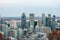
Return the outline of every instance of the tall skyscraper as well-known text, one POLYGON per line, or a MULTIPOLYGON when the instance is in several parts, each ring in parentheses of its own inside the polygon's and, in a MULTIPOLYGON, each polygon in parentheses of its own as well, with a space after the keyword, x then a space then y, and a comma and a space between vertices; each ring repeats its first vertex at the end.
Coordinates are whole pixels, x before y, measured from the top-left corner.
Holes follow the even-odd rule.
POLYGON ((34 14, 32 14, 34 13, 30 14, 30 26, 31 24, 34 28, 34 14))
POLYGON ((32 12, 30 15, 30 26, 34 27, 33 28, 33 33, 35 31, 34 22, 34 14, 32 12))
POLYGON ((24 12, 21 17, 21 25, 22 29, 23 29, 27 28, 26 23, 26 17, 24 12))
POLYGON ((52 29, 54 30, 57 26, 56 19, 55 15, 53 15, 52 20, 52 29))
POLYGON ((52 22, 51 24, 52 20, 51 14, 48 14, 48 25, 51 29, 52 27, 52 22))
POLYGON ((46 17, 46 26, 50 26, 48 24, 48 17, 46 17))
POLYGON ((46 17, 46 26, 47 26, 51 28, 52 28, 52 19, 51 14, 48 14, 48 17, 46 17))
POLYGON ((45 18, 45 14, 43 12, 42 17, 42 26, 46 26, 45 18))

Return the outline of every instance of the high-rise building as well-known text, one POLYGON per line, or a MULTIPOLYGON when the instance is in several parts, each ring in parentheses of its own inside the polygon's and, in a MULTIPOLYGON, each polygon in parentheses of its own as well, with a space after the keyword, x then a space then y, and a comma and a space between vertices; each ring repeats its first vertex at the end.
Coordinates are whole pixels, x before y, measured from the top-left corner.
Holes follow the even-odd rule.
POLYGON ((5 20, 1 18, 0 20, 0 24, 5 24, 5 20))
POLYGON ((17 30, 15 29, 11 29, 13 28, 9 29, 8 34, 8 36, 10 36, 14 38, 17 38, 17 30))
POLYGON ((19 28, 18 31, 18 38, 21 38, 23 35, 23 29, 19 28))
POLYGON ((52 20, 52 29, 54 30, 57 26, 56 18, 55 15, 53 15, 52 20))
POLYGON ((45 14, 43 12, 42 17, 42 26, 46 26, 45 18, 45 14))
POLYGON ((51 14, 48 14, 48 18, 51 18, 51 14))
POLYGON ((37 25, 39 28, 38 30, 40 31, 40 27, 42 26, 42 22, 43 21, 39 20, 37 21, 37 25))
POLYGON ((30 24, 29 32, 33 32, 34 27, 31 25, 30 24))
POLYGON ((51 14, 48 14, 48 25, 50 28, 52 24, 51 23, 52 21, 51 14))
POLYGON ((6 39, 8 36, 8 30, 9 30, 7 25, 3 24, 2 25, 2 31, 4 32, 5 36, 6 39))
POLYGON ((58 26, 59 28, 60 26, 60 19, 57 20, 58 26))
POLYGON ((2 31, 2 24, 0 24, 0 31, 2 31))
POLYGON ((5 22, 3 19, 0 19, 0 31, 2 31, 2 25, 6 23, 5 22))
POLYGON ((8 29, 8 35, 7 33, 8 37, 10 36, 16 38, 17 38, 17 24, 16 20, 11 20, 10 22, 9 20, 10 27, 8 29))
POLYGON ((46 26, 48 26, 48 17, 46 17, 46 26))
POLYGON ((40 29, 38 25, 36 25, 35 29, 35 33, 39 32, 40 30, 38 29, 40 29))
POLYGON ((34 28, 34 14, 32 14, 34 13, 30 14, 30 26, 31 24, 34 28))
POLYGON ((24 12, 21 17, 21 25, 22 29, 23 29, 27 28, 26 23, 26 17, 24 12))
POLYGON ((52 22, 51 24, 52 21, 51 14, 48 14, 48 17, 46 17, 46 26, 50 27, 51 29, 52 27, 52 22))
POLYGON ((32 12, 30 15, 30 27, 32 24, 33 29, 33 33, 35 31, 34 28, 35 30, 34 19, 34 14, 32 12))
POLYGON ((16 21, 15 20, 11 20, 10 23, 10 28, 12 28, 16 29, 17 27, 16 21))
POLYGON ((38 19, 37 24, 40 28, 42 25, 42 24, 41 20, 39 20, 38 19))

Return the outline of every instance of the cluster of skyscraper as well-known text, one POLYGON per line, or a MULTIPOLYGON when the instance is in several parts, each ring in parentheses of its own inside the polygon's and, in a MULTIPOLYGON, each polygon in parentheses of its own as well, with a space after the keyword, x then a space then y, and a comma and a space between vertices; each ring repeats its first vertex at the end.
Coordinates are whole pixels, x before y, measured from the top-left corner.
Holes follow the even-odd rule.
POLYGON ((51 30, 55 29, 57 27, 57 23, 55 15, 54 14, 52 18, 50 13, 49 15, 48 13, 48 17, 45 16, 45 14, 42 14, 42 26, 47 26, 51 28, 51 30))
POLYGON ((2 35, 5 35, 5 39, 10 38, 12 40, 47 40, 48 38, 47 37, 47 33, 48 33, 54 30, 54 28, 55 30, 57 26, 58 26, 55 15, 54 14, 52 18, 50 13, 49 15, 48 13, 48 17, 45 16, 45 14, 42 14, 42 19, 35 19, 35 17, 33 13, 30 14, 29 20, 26 20, 26 16, 24 12, 21 17, 21 20, 17 21, 13 19, 14 20, 9 21, 5 21, 1 19, 0 22, 0 33, 4 32, 2 33, 5 33, 2 35))

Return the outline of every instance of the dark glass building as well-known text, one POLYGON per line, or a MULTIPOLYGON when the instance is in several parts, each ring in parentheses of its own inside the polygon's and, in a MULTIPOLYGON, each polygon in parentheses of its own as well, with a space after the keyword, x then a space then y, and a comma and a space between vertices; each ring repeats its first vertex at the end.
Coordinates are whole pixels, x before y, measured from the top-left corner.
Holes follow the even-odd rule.
POLYGON ((24 12, 21 17, 21 25, 22 29, 23 29, 27 28, 26 23, 26 17, 24 12))

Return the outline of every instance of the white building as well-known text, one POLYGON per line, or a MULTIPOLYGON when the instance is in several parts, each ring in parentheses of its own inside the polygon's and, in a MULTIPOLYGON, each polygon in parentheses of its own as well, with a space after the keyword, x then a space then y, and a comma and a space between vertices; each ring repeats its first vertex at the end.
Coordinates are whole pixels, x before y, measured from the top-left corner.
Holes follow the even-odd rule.
POLYGON ((16 29, 17 27, 16 21, 15 20, 11 20, 10 23, 10 28, 12 28, 16 29))

